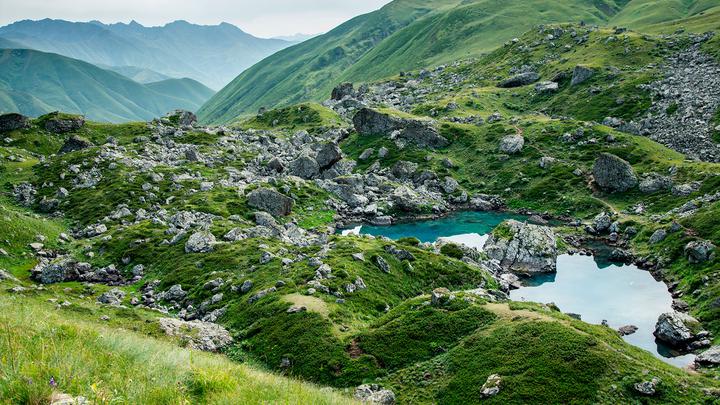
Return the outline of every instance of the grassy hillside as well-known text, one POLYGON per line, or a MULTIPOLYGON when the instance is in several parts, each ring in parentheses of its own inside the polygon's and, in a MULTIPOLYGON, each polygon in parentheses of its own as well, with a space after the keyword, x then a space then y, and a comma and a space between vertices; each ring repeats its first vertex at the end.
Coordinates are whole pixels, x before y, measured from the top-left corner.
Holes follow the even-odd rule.
POLYGON ((194 110, 208 98, 212 91, 198 82, 180 79, 162 82, 146 86, 113 72, 101 69, 88 63, 58 55, 31 50, 6 49, 0 51, 0 111, 9 112, 19 112, 33 117, 52 111, 59 110, 84 115, 93 120, 114 122, 146 120, 159 116, 173 109, 180 108, 194 110))
POLYGON ((148 83, 166 80, 172 78, 168 76, 146 68, 141 68, 134 66, 117 66, 97 65, 104 69, 111 70, 129 78, 140 83, 148 83))
POLYGON ((235 26, 226 23, 210 26, 191 24, 185 21, 176 21, 159 27, 144 27, 136 22, 105 25, 97 21, 89 22, 72 22, 61 20, 44 19, 39 21, 23 20, 0 28, 0 36, 19 43, 25 47, 59 54, 91 63, 107 66, 132 66, 149 69, 171 77, 190 77, 216 89, 221 88, 245 69, 267 56, 290 45, 287 41, 257 38, 244 32, 235 26))
POLYGON ((657 23, 698 15, 717 5, 713 0, 678 1, 572 0, 553 1, 541 0, 524 1, 516 0, 500 2, 487 0, 429 2, 397 0, 380 10, 354 19, 324 35, 273 55, 249 69, 213 97, 199 112, 201 120, 214 123, 229 122, 239 116, 252 114, 259 108, 285 105, 310 99, 317 101, 326 98, 333 86, 342 81, 361 82, 372 81, 394 75, 401 71, 436 65, 486 52, 539 24, 584 21, 591 24, 628 26, 639 29, 657 23), (364 39, 381 30, 383 34, 369 42, 364 39))

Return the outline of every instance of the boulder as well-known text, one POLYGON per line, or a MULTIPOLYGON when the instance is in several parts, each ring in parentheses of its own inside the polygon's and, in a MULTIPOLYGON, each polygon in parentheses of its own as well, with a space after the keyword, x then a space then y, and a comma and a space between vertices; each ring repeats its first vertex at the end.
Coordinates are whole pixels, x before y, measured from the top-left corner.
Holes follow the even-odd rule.
POLYGON ((318 153, 316 159, 315 159, 321 170, 325 170, 329 168, 342 159, 342 151, 336 143, 326 143, 321 149, 318 153))
POLYGON ((661 314, 659 317, 655 327, 654 336, 660 341, 674 348, 684 348, 695 339, 694 329, 699 328, 699 322, 694 318, 689 315, 679 312, 674 311, 661 314))
POLYGON ((645 381, 638 383, 634 384, 634 389, 641 394, 649 396, 652 396, 656 394, 656 390, 661 381, 659 378, 654 377, 649 381, 645 381))
POLYGON ((559 87, 558 83, 550 81, 542 81, 544 82, 537 83, 535 86, 535 91, 540 94, 543 94, 555 92, 559 89, 559 87))
POLYGON ((43 284, 50 284, 64 282, 70 270, 70 263, 67 261, 60 261, 51 263, 41 264, 32 269, 31 278, 43 284))
POLYGON ((359 386, 355 389, 354 396, 355 399, 363 403, 383 405, 391 405, 395 404, 395 394, 390 390, 384 389, 376 384, 364 384, 359 386))
POLYGON ((699 241, 694 241, 690 242, 686 245, 684 249, 685 255, 690 263, 697 264, 706 262, 712 260, 714 256, 715 245, 711 242, 706 240, 699 241))
POLYGON ((126 293, 121 290, 115 288, 111 290, 100 295, 97 299, 98 302, 103 304, 115 306, 119 306, 124 298, 126 293))
POLYGON ((47 131, 54 133, 64 133, 78 130, 84 125, 85 121, 82 116, 76 116, 61 114, 55 111, 40 118, 44 118, 45 122, 44 126, 47 131))
POLYGON ((397 137, 412 143, 420 147, 439 148, 447 146, 449 143, 447 139, 440 135, 432 122, 424 120, 410 119, 396 117, 367 108, 363 108, 357 112, 353 118, 353 123, 356 131, 361 135, 384 135, 389 136, 397 131, 397 137))
POLYGON ((638 180, 636 175, 631 165, 626 161, 612 154, 606 153, 602 153, 596 160, 593 167, 593 173, 595 182, 605 191, 610 192, 624 192, 637 186, 638 180))
POLYGON ((663 229, 658 229, 650 236, 649 241, 650 244, 656 244, 664 240, 667 236, 667 231, 663 229))
POLYGON ((574 68, 571 81, 571 86, 579 85, 583 83, 589 79, 594 75, 594 70, 590 69, 590 68, 578 65, 574 68))
POLYGON ((618 330, 618 334, 621 336, 625 336, 633 334, 638 330, 638 327, 634 325, 627 325, 620 327, 618 330))
POLYGON ((0 133, 14 130, 21 129, 28 127, 30 123, 30 119, 22 114, 14 113, 8 113, 0 115, 0 133))
POLYGON ((498 87, 505 88, 510 88, 519 87, 531 84, 539 80, 540 77, 538 73, 534 72, 525 72, 513 76, 504 80, 498 84, 498 87))
POLYGON ((669 177, 660 175, 656 173, 650 173, 640 182, 639 187, 640 191, 646 194, 650 194, 661 191, 665 191, 670 190, 673 186, 673 180, 669 177))
POLYGON ((197 122, 197 116, 192 112, 186 110, 182 110, 178 109, 166 114, 165 118, 173 124, 180 126, 190 126, 197 122))
POLYGON ((217 242, 213 234, 207 231, 200 231, 192 234, 189 238, 185 245, 185 253, 207 253, 213 251, 213 245, 217 242))
POLYGON ((333 89, 331 95, 332 100, 340 101, 347 96, 353 97, 355 94, 353 83, 346 82, 340 84, 333 89))
POLYGON ((707 350, 696 357, 695 362, 701 365, 720 365, 720 346, 716 345, 707 350))
POLYGON ((521 273, 551 273, 556 271, 557 249, 556 237, 553 230, 548 227, 525 223, 514 220, 507 220, 494 229, 483 248, 490 258, 499 261, 501 266, 510 271, 521 273))
POLYGON ((499 148, 500 151, 507 154, 512 154, 519 153, 522 149, 524 145, 524 137, 518 134, 513 135, 509 135, 504 137, 501 141, 499 148))
POLYGON ((60 154, 69 153, 74 151, 86 149, 94 146, 94 144, 85 138, 74 135, 69 138, 63 145, 59 151, 60 154))
POLYGON ((391 169, 391 174, 396 178, 401 180, 410 179, 414 176, 418 168, 418 164, 412 162, 400 160, 401 161, 396 162, 391 169))
POLYGON ((601 233, 609 230, 613 223, 612 218, 608 213, 602 212, 596 216, 593 220, 593 228, 597 233, 601 233))
POLYGON ((311 179, 319 175, 320 171, 320 167, 317 161, 311 157, 307 155, 302 155, 296 159, 291 162, 289 166, 290 173, 296 176, 300 177, 304 179, 311 179))
POLYGON ((285 167, 281 160, 276 157, 274 157, 268 162, 267 167, 272 170, 278 173, 282 173, 285 169, 285 167))
POLYGON ((252 207, 269 213, 276 216, 284 216, 289 215, 292 209, 294 202, 291 198, 284 195, 272 189, 266 188, 258 188, 250 193, 248 196, 248 205, 252 207))
POLYGON ((170 336, 179 337, 182 341, 187 342, 188 346, 194 349, 215 352, 225 347, 233 341, 232 337, 226 329, 219 325, 207 322, 195 321, 188 322, 172 318, 160 318, 159 323, 160 327, 163 332, 170 336))
POLYGON ((502 379, 498 374, 493 374, 488 377, 486 381, 483 385, 480 390, 480 398, 489 398, 497 395, 500 391, 502 379))
POLYGON ((420 196, 420 195, 410 188, 406 186, 397 187, 391 196, 391 198, 396 207, 401 210, 407 212, 417 212, 422 211, 425 205, 425 201, 420 196))

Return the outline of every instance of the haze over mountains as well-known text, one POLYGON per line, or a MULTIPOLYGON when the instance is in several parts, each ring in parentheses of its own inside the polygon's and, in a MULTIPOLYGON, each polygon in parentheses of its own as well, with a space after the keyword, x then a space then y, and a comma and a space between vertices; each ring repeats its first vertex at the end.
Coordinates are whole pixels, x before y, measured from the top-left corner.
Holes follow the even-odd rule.
POLYGON ((0 28, 0 37, 27 48, 56 53, 98 65, 114 67, 131 67, 148 69, 170 77, 180 78, 185 77, 192 78, 216 90, 221 88, 244 70, 265 57, 293 43, 276 39, 263 39, 255 37, 230 24, 224 23, 213 26, 203 26, 181 21, 176 21, 160 27, 145 27, 136 22, 107 24, 96 21, 88 22, 71 22, 60 20, 45 19, 38 21, 24 20, 0 28))
POLYGON ((206 122, 218 123, 231 121, 240 116, 252 114, 260 108, 286 105, 309 99, 319 101, 338 83, 344 81, 358 82, 374 80, 394 75, 401 71, 436 65, 486 52, 537 24, 585 21, 590 24, 612 25, 617 24, 637 28, 646 27, 656 23, 697 15, 719 5, 715 0, 667 1, 643 0, 511 0, 499 2, 494 0, 441 0, 432 2, 416 0, 396 0, 377 11, 356 17, 325 34, 276 53, 244 72, 212 98, 199 112, 200 118, 206 122))

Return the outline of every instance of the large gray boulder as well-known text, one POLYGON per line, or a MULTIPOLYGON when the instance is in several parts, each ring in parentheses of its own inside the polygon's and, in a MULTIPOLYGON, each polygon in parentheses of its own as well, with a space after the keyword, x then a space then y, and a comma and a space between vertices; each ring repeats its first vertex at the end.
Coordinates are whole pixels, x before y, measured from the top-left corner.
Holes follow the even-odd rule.
POLYGON ((449 142, 447 139, 440 135, 432 122, 424 120, 408 119, 396 117, 367 108, 363 108, 357 112, 353 118, 353 123, 356 131, 361 135, 383 135, 390 136, 393 132, 398 131, 398 138, 403 139, 414 144, 419 147, 440 148, 447 146, 449 142))
POLYGON ((504 80, 498 84, 498 87, 505 88, 511 88, 525 86, 533 83, 539 80, 540 78, 539 74, 535 72, 524 72, 511 77, 504 80))
POLYGON ((343 100, 347 96, 353 97, 355 94, 353 83, 346 82, 340 84, 333 89, 331 95, 331 99, 338 101, 343 100))
POLYGON ((391 198, 396 207, 402 211, 409 212, 417 212, 422 211, 426 204, 426 202, 418 193, 406 186, 400 186, 395 190, 391 196, 391 198))
POLYGON ((320 170, 325 170, 329 168, 342 159, 342 152, 339 146, 335 143, 326 143, 321 149, 318 153, 315 160, 319 166, 320 170))
POLYGON ((160 327, 163 332, 170 336, 178 337, 183 341, 187 342, 189 347, 194 349, 215 352, 230 344, 233 340, 229 332, 221 326, 213 323, 197 321, 188 322, 172 318, 160 318, 159 323, 160 327))
POLYGON ((166 114, 165 118, 173 124, 180 126, 190 126, 197 122, 197 116, 192 112, 186 110, 182 110, 178 109, 166 114))
POLYGON ((571 86, 575 86, 583 83, 589 79, 594 75, 594 70, 587 67, 581 66, 579 65, 574 68, 572 77, 571 82, 571 86))
POLYGON ((696 357, 695 362, 702 365, 720 365, 720 346, 715 345, 696 357))
POLYGON ((21 129, 28 127, 30 122, 29 118, 21 114, 15 113, 9 113, 0 115, 0 132, 6 132, 14 130, 21 129))
POLYGON ((510 271, 518 273, 551 273, 556 271, 557 251, 556 237, 553 230, 549 227, 530 224, 512 220, 507 220, 494 229, 483 248, 490 258, 499 261, 501 266, 510 271))
POLYGON ((680 312, 673 311, 661 314, 659 317, 655 327, 654 336, 660 341, 674 348, 684 348, 696 338, 694 331, 699 328, 699 322, 691 316, 680 312))
POLYGON ((522 149, 524 145, 524 137, 518 134, 513 135, 509 135, 504 137, 501 141, 499 148, 501 152, 509 154, 514 154, 519 153, 522 149))
POLYGON ((706 240, 702 240, 698 241, 693 241, 688 243, 685 247, 684 251, 687 258, 689 262, 694 264, 703 263, 712 260, 714 256, 715 245, 711 242, 706 240))
POLYGON ((292 209, 294 202, 291 198, 284 195, 272 189, 266 188, 258 188, 250 193, 248 196, 248 204, 252 207, 269 213, 276 216, 284 216, 289 215, 292 209))
POLYGON ((639 187, 640 191, 646 194, 650 194, 661 191, 666 191, 670 190, 673 186, 673 180, 669 177, 660 175, 656 173, 650 173, 640 182, 639 187))
POLYGON ((638 179, 631 165, 626 161, 612 154, 606 153, 602 153, 596 160, 593 167, 593 174, 595 182, 605 191, 610 192, 624 192, 637 186, 638 179))
POLYGON ((312 179, 320 174, 320 167, 317 161, 311 157, 307 155, 302 155, 291 162, 289 166, 290 173, 296 176, 300 177, 304 179, 312 179))

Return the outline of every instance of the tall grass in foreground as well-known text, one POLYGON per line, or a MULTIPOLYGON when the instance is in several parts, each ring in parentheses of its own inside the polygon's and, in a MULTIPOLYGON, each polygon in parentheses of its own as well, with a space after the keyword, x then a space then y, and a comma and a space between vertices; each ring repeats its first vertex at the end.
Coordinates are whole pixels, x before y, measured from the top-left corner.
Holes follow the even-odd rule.
POLYGON ((12 297, 0 292, 0 403, 15 404, 46 404, 54 391, 84 396, 96 404, 195 404, 199 403, 256 404, 276 403, 287 404, 337 404, 351 402, 336 392, 268 373, 254 370, 245 365, 234 363, 225 357, 176 347, 172 344, 122 330, 116 330, 81 319, 63 318, 48 305, 30 298, 12 297))

